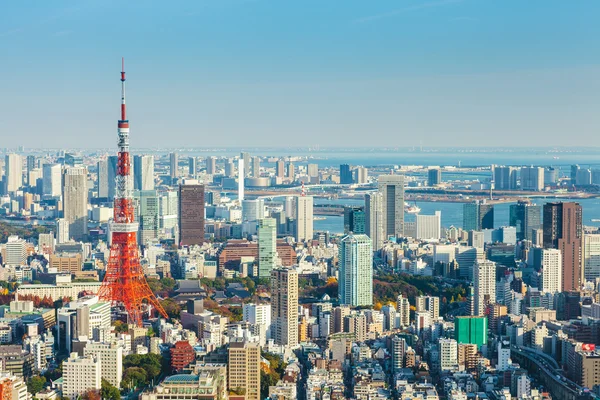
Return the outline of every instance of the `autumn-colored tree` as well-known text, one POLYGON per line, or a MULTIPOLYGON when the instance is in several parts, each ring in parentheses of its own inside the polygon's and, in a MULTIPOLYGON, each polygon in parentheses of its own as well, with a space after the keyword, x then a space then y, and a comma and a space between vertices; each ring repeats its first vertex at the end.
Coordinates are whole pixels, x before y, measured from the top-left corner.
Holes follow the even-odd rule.
POLYGON ((374 306, 374 310, 379 311, 383 306, 384 305, 380 302, 377 302, 374 306))
POLYGON ((82 396, 81 395, 82 400, 102 400, 102 398, 99 390, 90 389, 85 392, 84 392, 82 396))

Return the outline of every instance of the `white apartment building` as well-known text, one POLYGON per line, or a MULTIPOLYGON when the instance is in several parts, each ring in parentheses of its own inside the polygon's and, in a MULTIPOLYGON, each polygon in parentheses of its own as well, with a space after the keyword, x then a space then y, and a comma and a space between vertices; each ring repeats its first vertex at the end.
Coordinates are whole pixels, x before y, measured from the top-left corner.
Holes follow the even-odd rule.
POLYGON ((86 356, 88 357, 79 357, 77 353, 71 353, 70 357, 63 362, 63 396, 75 400, 84 393, 89 390, 101 390, 101 362, 100 357, 86 356))
POLYGON ((84 356, 92 356, 100 359, 101 363, 101 376, 117 388, 119 389, 123 373, 123 347, 116 343, 111 343, 89 342, 84 349, 84 356))

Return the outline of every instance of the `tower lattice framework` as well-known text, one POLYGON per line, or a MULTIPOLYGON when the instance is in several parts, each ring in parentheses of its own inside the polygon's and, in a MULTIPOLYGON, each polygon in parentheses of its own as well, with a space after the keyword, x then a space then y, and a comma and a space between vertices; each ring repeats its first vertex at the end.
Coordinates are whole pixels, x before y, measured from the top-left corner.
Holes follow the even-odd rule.
POLYGON ((116 179, 116 188, 114 204, 114 219, 110 226, 112 241, 109 260, 106 269, 106 273, 101 287, 98 294, 101 300, 110 301, 113 305, 122 306, 128 314, 128 322, 136 326, 142 326, 144 308, 146 304, 155 308, 166 319, 167 315, 147 283, 140 261, 137 240, 138 225, 134 220, 133 193, 133 181, 131 173, 131 159, 129 151, 129 122, 126 117, 124 60, 123 60, 121 75, 122 88, 121 107, 121 118, 118 122, 118 145, 119 149, 116 179))

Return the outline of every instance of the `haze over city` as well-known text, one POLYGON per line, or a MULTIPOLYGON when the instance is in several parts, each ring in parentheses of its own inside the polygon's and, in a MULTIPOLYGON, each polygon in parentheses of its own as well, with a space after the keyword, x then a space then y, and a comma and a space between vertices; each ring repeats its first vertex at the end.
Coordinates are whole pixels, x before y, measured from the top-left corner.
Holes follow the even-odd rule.
POLYGON ((222 146, 287 146, 293 141, 324 146, 449 146, 597 146, 600 61, 600 27, 597 23, 600 5, 597 1, 498 1, 476 0, 299 2, 222 0, 173 2, 143 1, 56 1, 40 3, 12 2, 3 5, 0 15, 0 47, 3 53, 1 95, 3 146, 14 147, 28 143, 28 147, 105 147, 113 136, 114 100, 118 85, 113 78, 121 57, 125 55, 129 81, 133 147, 222 146))

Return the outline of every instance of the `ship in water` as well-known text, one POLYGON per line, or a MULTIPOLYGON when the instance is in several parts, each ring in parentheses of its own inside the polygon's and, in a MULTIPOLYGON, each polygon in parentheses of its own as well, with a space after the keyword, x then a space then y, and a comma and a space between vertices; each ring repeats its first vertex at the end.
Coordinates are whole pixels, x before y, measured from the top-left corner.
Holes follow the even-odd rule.
POLYGON ((408 204, 410 203, 405 202, 405 212, 406 212, 410 214, 417 214, 422 210, 416 205, 416 201, 414 205, 408 204))

